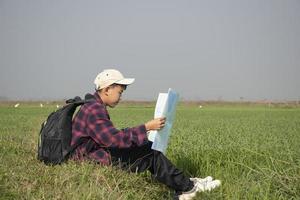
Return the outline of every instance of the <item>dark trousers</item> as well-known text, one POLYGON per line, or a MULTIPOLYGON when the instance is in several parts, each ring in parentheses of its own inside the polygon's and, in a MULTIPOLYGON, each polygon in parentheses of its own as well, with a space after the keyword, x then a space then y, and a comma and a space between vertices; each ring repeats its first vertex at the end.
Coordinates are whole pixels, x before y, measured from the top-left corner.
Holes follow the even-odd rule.
POLYGON ((110 148, 107 150, 111 153, 112 161, 113 165, 119 165, 122 169, 126 170, 130 170, 132 172, 142 172, 148 169, 154 177, 160 182, 168 186, 178 192, 191 190, 193 187, 193 182, 189 180, 189 177, 185 176, 182 171, 176 168, 161 152, 150 149, 152 144, 153 143, 149 142, 141 146, 139 146, 128 148, 110 148))

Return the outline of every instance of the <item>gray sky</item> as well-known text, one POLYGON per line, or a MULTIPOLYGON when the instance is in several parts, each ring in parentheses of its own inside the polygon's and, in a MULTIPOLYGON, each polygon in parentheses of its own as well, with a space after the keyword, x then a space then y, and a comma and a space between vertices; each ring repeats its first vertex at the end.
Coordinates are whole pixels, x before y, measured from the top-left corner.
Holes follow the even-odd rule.
POLYGON ((139 100, 155 100, 159 92, 165 92, 170 87, 178 91, 182 99, 191 100, 238 100, 242 97, 247 100, 269 99, 274 100, 300 100, 300 0, 184 0, 180 1, 170 0, 127 1, 123 0, 116 1, 60 0, 0 0, 0 96, 12 99, 51 99, 68 98, 94 91, 93 80, 99 72, 112 66, 120 71, 127 77, 136 77, 136 82, 125 91, 124 99, 139 100))

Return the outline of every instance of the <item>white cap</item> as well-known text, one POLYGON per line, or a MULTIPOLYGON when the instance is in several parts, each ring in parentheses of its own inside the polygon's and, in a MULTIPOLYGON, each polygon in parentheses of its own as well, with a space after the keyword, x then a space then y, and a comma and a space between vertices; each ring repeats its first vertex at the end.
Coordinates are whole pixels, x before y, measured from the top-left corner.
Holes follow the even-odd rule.
POLYGON ((135 79, 133 78, 124 78, 124 76, 118 70, 112 69, 106 69, 104 70, 98 74, 94 81, 94 83, 97 91, 98 90, 99 90, 109 86, 115 83, 118 84, 125 85, 129 85, 133 83, 135 79))

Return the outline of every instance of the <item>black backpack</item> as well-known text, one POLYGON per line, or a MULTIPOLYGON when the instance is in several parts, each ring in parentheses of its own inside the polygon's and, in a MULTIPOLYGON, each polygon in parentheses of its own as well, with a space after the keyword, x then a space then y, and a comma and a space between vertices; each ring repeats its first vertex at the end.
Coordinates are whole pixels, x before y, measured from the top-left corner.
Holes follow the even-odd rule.
POLYGON ((83 100, 79 97, 75 97, 74 99, 70 99, 66 101, 67 105, 51 113, 48 117, 46 121, 42 123, 38 143, 38 159, 46 164, 52 165, 59 164, 66 161, 74 150, 80 145, 80 143, 75 145, 76 146, 71 147, 72 131, 72 118, 75 111, 77 107, 94 99, 93 95, 88 94, 85 96, 85 100, 83 100))

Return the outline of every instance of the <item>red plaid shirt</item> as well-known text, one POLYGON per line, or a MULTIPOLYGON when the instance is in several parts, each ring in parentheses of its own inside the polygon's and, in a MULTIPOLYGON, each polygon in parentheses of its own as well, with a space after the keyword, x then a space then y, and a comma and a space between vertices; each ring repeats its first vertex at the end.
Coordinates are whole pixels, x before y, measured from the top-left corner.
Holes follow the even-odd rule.
POLYGON ((136 127, 131 128, 127 128, 119 130, 115 128, 113 124, 110 120, 110 117, 105 106, 102 101, 97 92, 94 95, 96 100, 85 104, 82 106, 76 115, 73 120, 72 129, 72 139, 71 144, 72 146, 80 144, 75 150, 73 158, 81 160, 85 158, 93 159, 103 164, 107 165, 111 163, 111 158, 109 152, 104 148, 111 147, 122 148, 126 148, 138 145, 139 146, 146 142, 147 138, 146 129, 144 124, 136 127))

